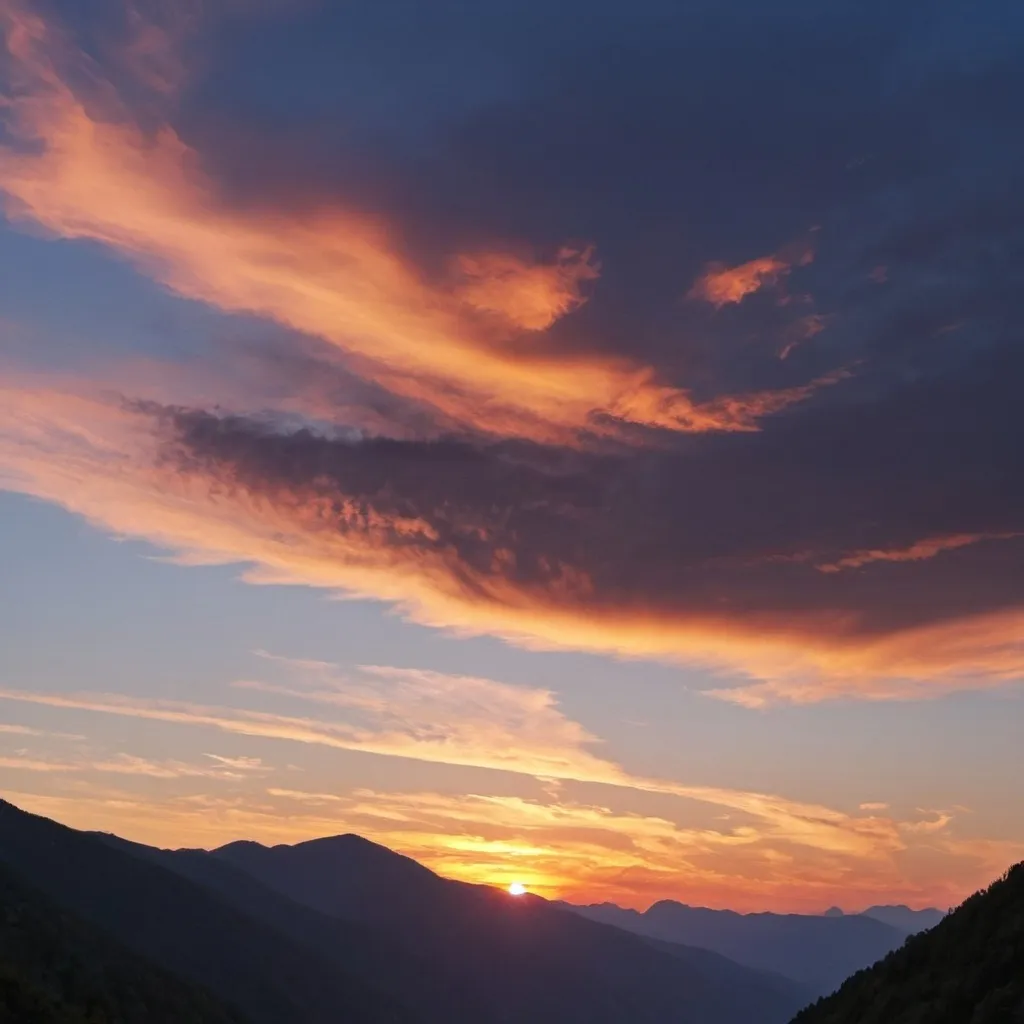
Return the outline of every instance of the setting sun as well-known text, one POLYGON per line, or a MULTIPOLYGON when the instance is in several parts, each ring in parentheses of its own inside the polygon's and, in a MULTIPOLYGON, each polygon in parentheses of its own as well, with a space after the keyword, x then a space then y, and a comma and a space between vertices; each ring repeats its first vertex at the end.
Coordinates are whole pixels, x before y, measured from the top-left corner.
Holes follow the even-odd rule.
POLYGON ((521 896, 526 894, 527 890, 524 884, 520 882, 512 882, 508 887, 509 894, 513 896, 521 896))

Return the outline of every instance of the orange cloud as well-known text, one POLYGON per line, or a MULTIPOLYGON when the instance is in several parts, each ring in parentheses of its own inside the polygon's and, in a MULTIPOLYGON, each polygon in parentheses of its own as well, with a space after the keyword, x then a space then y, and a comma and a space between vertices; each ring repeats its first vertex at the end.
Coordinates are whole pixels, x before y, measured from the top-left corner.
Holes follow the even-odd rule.
POLYGON ((727 831, 681 826, 670 815, 637 813, 586 800, 540 800, 520 796, 367 790, 310 792, 272 785, 263 791, 219 795, 180 791, 155 797, 138 789, 112 789, 79 784, 66 791, 7 790, 4 795, 28 810, 58 818, 74 827, 112 831, 134 840, 161 846, 214 847, 244 836, 270 845, 353 831, 416 859, 444 875, 467 881, 501 886, 518 879, 539 895, 581 902, 613 901, 640 909, 662 897, 747 911, 817 912, 836 903, 852 908, 883 902, 951 906, 1024 853, 1020 843, 904 831, 909 846, 868 860, 793 847, 748 825, 727 831))
MULTIPOLYGON (((0 484, 58 503, 114 533, 150 540, 175 552, 186 564, 247 564, 246 579, 256 583, 300 583, 390 601, 416 621, 441 628, 501 636, 528 647, 580 649, 678 660, 737 671, 756 680, 749 685, 713 691, 714 695, 753 707, 777 701, 804 702, 858 694, 874 699, 920 697, 966 687, 994 686, 1020 677, 1024 660, 1024 613, 1012 608, 883 634, 862 634, 853 618, 830 611, 738 614, 729 610, 618 606, 597 600, 587 575, 569 565, 549 564, 541 577, 524 579, 501 564, 465 564, 449 544, 433 537, 436 526, 417 517, 379 513, 368 502, 305 489, 277 488, 253 494, 238 478, 206 476, 197 465, 188 470, 166 460, 160 429, 151 416, 102 397, 40 390, 22 385, 0 390, 0 484)), ((468 523, 467 528, 486 531, 486 524, 468 523)))
POLYGON ((1023 536, 1018 532, 1001 532, 995 533, 961 534, 942 535, 923 539, 903 548, 887 549, 865 549, 843 557, 834 562, 816 566, 821 572, 831 573, 853 568, 859 568, 875 562, 909 562, 930 559, 941 553, 958 549, 983 542, 1009 540, 1023 536))
POLYGON ((762 681, 705 691, 709 695, 749 708, 761 708, 780 703, 808 704, 838 698, 877 700, 923 700, 966 689, 992 688, 1021 680, 1024 668, 1024 613, 1013 609, 1002 612, 976 615, 858 642, 840 641, 808 651, 803 663, 795 658, 787 668, 761 671, 762 681))
MULTIPOLYGON (((717 416, 715 403, 697 405, 686 390, 659 384, 650 368, 606 356, 559 357, 510 344, 509 329, 538 332, 582 303, 581 284, 597 274, 588 252, 563 251, 552 265, 526 262, 501 251, 455 256, 462 280, 449 292, 429 284, 399 255, 387 225, 353 208, 329 207, 303 214, 241 212, 223 206, 198 157, 168 125, 143 133, 96 66, 88 67, 94 93, 82 98, 70 85, 64 68, 87 61, 51 25, 25 10, 17 0, 2 0, 0 18, 18 89, 6 102, 10 131, 17 142, 0 153, 0 184, 11 220, 34 223, 63 238, 95 240, 127 256, 138 267, 179 294, 227 311, 256 314, 331 343, 344 353, 352 370, 399 396, 426 404, 457 423, 504 434, 566 440, 580 430, 610 430, 616 417, 671 431, 750 429, 758 417, 806 397, 807 389, 792 390, 769 402, 757 395, 744 413, 744 395, 730 396, 728 416, 717 416), (487 324, 465 315, 467 310, 494 314, 487 324)), ((140 44, 144 53, 163 52, 164 37, 140 44)), ((174 75, 157 67, 151 74, 170 83, 174 75)))
POLYGON ((456 291, 456 296, 467 304, 482 311, 499 314, 511 323, 530 331, 542 331, 584 303, 581 284, 599 277, 599 269, 592 263, 592 250, 578 251, 564 248, 554 264, 529 264, 510 254, 486 253, 476 256, 464 255, 457 257, 456 265, 463 282, 456 291))
MULTIPOLYGON (((763 909, 766 900, 775 902, 781 894, 764 889, 790 888, 783 880, 792 869, 791 859, 782 867, 765 854, 787 844, 767 836, 756 826, 737 827, 730 831, 682 827, 668 817, 617 811, 605 805, 568 800, 549 802, 506 796, 360 792, 334 799, 286 791, 270 791, 279 799, 313 808, 333 806, 365 831, 451 877, 503 886, 514 880, 523 881, 532 892, 551 897, 618 900, 630 905, 645 901, 649 893, 685 895, 702 903, 726 900, 763 909)), ((812 879, 822 867, 813 853, 800 858, 812 879)), ((822 897, 807 892, 808 903, 822 897)))
POLYGON ((720 263, 713 263, 709 265, 704 275, 696 281, 688 293, 688 298, 706 301, 717 308, 730 304, 738 304, 749 295, 778 282, 780 278, 790 272, 791 265, 778 256, 764 256, 732 268, 720 263))

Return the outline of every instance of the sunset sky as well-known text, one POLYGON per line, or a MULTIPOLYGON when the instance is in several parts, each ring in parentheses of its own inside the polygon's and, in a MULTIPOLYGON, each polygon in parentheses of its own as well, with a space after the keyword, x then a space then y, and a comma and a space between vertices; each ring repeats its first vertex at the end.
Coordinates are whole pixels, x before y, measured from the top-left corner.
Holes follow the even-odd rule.
POLYGON ((67 823, 161 845, 214 846, 240 837, 280 843, 353 830, 462 880, 524 885, 543 896, 644 907, 661 897, 741 911, 951 905, 1024 856, 1024 334, 1024 6, 1017 1, 632 0, 430 0, 0 0, 0 796, 67 823))

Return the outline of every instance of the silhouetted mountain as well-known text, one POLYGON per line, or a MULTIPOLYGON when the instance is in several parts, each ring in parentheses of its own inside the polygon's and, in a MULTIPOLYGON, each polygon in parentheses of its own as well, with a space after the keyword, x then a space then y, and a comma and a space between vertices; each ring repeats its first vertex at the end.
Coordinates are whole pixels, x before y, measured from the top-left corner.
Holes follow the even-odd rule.
POLYGON ((270 926, 297 943, 398 998, 404 1005, 417 1007, 417 1018, 425 1022, 488 1021, 490 1012, 486 1004, 475 1002, 471 993, 458 980, 443 973, 430 958, 413 950, 398 937, 394 939, 359 923, 323 913, 295 901, 256 880, 251 874, 200 849, 162 850, 135 843, 104 833, 93 833, 104 843, 153 861, 213 891, 224 902, 270 926))
POLYGON ((105 835, 78 832, 0 802, 0 858, 60 906, 178 976, 200 983, 241 1010, 252 1024, 384 1024, 553 1024, 567 1021, 696 1024, 782 1024, 807 1000, 807 993, 789 981, 745 968, 707 951, 646 939, 584 920, 536 897, 513 898, 502 891, 443 879, 413 861, 352 835, 271 849, 247 842, 214 852, 157 850, 105 835))
POLYGON ((909 939, 903 947, 887 956, 883 961, 849 979, 836 993, 801 1012, 792 1024, 1019 1024, 1024 1021, 1024 862, 986 890, 973 896, 929 931, 909 939))
POLYGON ((5 866, 0 869, 0 1024, 222 1024, 240 1024, 242 1016, 199 986, 182 980, 148 962, 93 927, 54 906, 37 890, 25 884, 5 866))
POLYGON ((752 969, 710 950, 642 936, 638 936, 648 945, 684 962, 697 969, 704 975, 726 985, 737 986, 749 985, 752 972, 762 983, 783 993, 807 1000, 812 997, 811 990, 780 974, 752 969))
POLYGON ((935 908, 929 908, 915 911, 903 905, 873 906, 864 911, 862 916, 867 916, 883 922, 908 934, 914 934, 931 928, 938 924, 945 916, 945 912, 935 908))
POLYGON ((907 933, 875 919, 861 915, 791 915, 767 913, 747 914, 688 906, 674 901, 660 901, 643 913, 609 904, 579 906, 564 905, 583 917, 650 937, 711 950, 745 966, 794 979, 819 996, 832 991, 853 972, 871 964, 902 944, 907 933))
POLYGON ((341 1021, 364 1024, 402 1024, 420 1019, 392 999, 339 968, 338 964, 290 940, 286 935, 219 899, 211 891, 155 863, 105 843, 93 835, 78 832, 0 801, 0 860, 41 891, 58 906, 82 918, 173 973, 202 984, 243 1011, 254 1024, 331 1024, 341 1021))
POLYGON ((584 920, 534 896, 512 897, 500 890, 443 879, 416 862, 355 836, 348 835, 271 848, 248 842, 234 843, 213 852, 211 858, 242 868, 260 882, 317 911, 355 921, 402 940, 432 961, 443 975, 455 979, 477 1004, 491 1007, 489 1020, 543 1024, 584 1020, 594 1024, 689 1022, 763 1024, 786 1019, 807 996, 797 985, 708 956, 707 951, 661 948, 637 937, 584 920))

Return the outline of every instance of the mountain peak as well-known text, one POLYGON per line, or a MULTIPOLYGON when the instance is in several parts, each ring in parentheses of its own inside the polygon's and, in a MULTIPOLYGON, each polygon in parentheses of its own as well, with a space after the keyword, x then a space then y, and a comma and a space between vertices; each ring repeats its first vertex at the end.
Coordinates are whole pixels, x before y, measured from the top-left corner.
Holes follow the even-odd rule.
POLYGON ((318 837, 293 844, 279 844, 273 848, 290 847, 294 849, 329 849, 346 850, 360 849, 368 852, 372 851, 385 855, 396 857, 404 857, 387 847, 354 833, 343 833, 330 836, 318 837))
POLYGON ((253 840, 236 840, 217 848, 211 852, 216 852, 253 849, 260 849, 264 850, 269 848, 258 842, 253 840))
POLYGON ((380 862, 401 862, 422 872, 430 872, 427 868, 410 858, 354 833, 343 833, 334 835, 314 838, 294 843, 281 843, 270 846, 251 840, 236 840, 210 851, 216 855, 230 858, 234 856, 259 856, 269 853, 281 854, 289 851, 297 855, 332 855, 361 858, 368 862, 375 857, 380 862))

